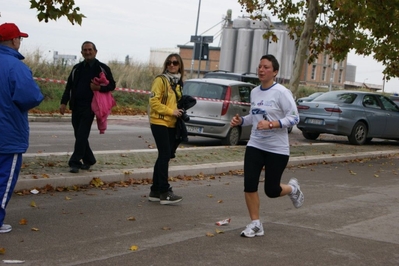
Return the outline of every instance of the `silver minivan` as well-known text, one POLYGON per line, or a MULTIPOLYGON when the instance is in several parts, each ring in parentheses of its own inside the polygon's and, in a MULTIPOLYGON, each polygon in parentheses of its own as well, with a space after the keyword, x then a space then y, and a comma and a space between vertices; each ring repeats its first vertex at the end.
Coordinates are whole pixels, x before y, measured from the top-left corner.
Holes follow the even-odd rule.
POLYGON ((230 127, 230 122, 234 115, 244 116, 248 114, 250 110, 250 92, 256 86, 252 84, 238 81, 220 79, 204 78, 202 79, 192 79, 188 80, 184 83, 183 90, 183 95, 189 95, 197 99, 197 104, 187 111, 187 115, 191 118, 186 123, 186 127, 189 135, 194 136, 201 136, 221 139, 223 145, 237 145, 240 140, 248 140, 251 132, 251 127, 230 127))

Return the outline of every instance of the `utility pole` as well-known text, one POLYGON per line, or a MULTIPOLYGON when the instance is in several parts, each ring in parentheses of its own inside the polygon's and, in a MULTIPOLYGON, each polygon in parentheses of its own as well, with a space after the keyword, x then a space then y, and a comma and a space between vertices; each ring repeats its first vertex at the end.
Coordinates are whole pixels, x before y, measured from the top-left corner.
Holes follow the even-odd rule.
MULTIPOLYGON (((195 44, 193 44, 192 55, 191 67, 190 72, 190 78, 192 78, 193 70, 194 66, 195 54, 195 44)), ((197 15, 196 28, 195 32, 195 36, 197 36, 198 30, 199 19, 200 13, 201 0, 199 0, 198 10, 197 15)))

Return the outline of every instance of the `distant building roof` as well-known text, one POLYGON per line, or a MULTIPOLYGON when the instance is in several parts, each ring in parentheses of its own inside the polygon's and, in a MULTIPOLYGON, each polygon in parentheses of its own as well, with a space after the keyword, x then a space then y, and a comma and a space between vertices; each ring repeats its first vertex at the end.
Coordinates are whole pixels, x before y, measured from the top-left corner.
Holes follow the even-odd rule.
POLYGON ((358 88, 365 88, 374 91, 382 90, 383 88, 383 86, 381 85, 366 83, 362 82, 357 82, 345 81, 344 84, 345 89, 358 88))

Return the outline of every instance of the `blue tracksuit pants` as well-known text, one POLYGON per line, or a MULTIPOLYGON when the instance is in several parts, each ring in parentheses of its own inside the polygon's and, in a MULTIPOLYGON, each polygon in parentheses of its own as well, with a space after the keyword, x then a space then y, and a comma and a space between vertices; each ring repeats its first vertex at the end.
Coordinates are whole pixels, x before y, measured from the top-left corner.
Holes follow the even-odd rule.
POLYGON ((21 168, 22 160, 22 154, 0 154, 0 226, 3 225, 4 220, 6 213, 6 207, 13 193, 18 177, 21 168))

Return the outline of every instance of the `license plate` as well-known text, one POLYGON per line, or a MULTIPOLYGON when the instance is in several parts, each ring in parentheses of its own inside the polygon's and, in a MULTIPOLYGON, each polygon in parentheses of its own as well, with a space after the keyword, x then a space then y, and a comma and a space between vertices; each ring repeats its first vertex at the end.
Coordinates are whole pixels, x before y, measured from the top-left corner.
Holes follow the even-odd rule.
POLYGON ((323 124, 323 120, 319 119, 307 119, 306 122, 308 124, 312 124, 321 125, 323 124))
POLYGON ((203 133, 203 129, 202 127, 186 126, 187 130, 187 132, 196 133, 203 133))

